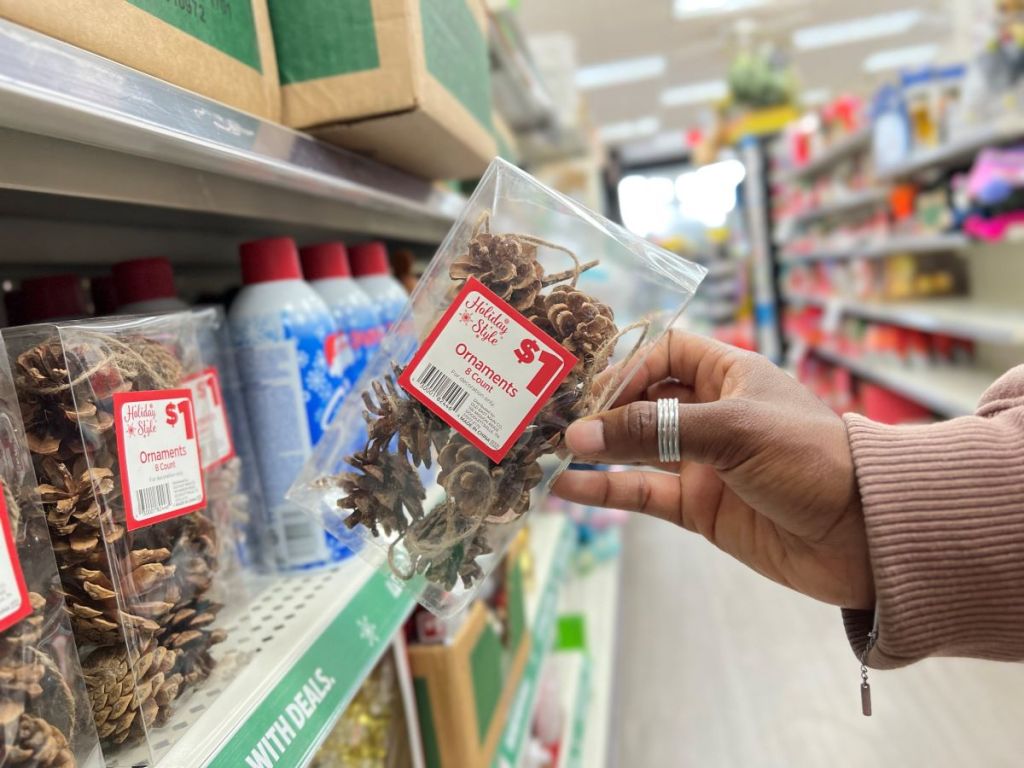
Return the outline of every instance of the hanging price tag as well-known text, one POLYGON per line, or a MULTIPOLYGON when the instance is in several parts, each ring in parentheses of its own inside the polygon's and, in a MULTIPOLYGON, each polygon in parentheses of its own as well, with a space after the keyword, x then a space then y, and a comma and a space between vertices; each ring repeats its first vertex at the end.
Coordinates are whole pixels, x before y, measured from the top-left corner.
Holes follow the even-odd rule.
POLYGON ((219 376, 216 368, 211 367, 202 372, 188 378, 183 382, 192 391, 194 404, 196 409, 196 420, 204 469, 210 469, 224 463, 235 456, 235 452, 225 406, 222 397, 219 376))
POLYGON ((4 631, 28 616, 32 611, 21 566, 15 546, 14 536, 4 494, 0 488, 0 526, 2 530, 0 537, 0 631, 4 631))
POLYGON ((206 505, 206 498, 192 392, 188 389, 115 393, 113 402, 127 527, 131 530, 143 527, 194 511, 206 505))
POLYGON ((500 462, 578 361, 575 357, 476 279, 471 277, 398 380, 402 387, 465 437, 493 461, 500 462))

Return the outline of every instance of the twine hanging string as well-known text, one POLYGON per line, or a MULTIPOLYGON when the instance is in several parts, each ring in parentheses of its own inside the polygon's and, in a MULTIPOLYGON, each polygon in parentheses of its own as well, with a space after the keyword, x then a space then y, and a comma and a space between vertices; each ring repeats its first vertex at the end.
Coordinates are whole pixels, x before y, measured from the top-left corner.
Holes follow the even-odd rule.
POLYGON ((82 330, 76 332, 98 343, 103 352, 100 360, 87 368, 76 376, 62 383, 33 389, 35 393, 45 395, 57 394, 73 389, 86 382, 109 366, 133 379, 144 372, 150 376, 159 389, 166 389, 175 386, 181 378, 181 369, 176 363, 168 365, 168 360, 174 361, 172 357, 157 345, 149 344, 142 345, 143 353, 107 334, 82 330))

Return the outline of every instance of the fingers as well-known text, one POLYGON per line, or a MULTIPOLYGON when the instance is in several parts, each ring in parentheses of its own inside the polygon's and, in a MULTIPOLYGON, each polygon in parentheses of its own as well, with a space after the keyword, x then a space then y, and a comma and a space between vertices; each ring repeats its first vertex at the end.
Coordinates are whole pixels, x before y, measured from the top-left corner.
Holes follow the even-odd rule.
MULTIPOLYGON (((675 379, 680 385, 693 391, 698 401, 709 402, 718 399, 725 376, 732 365, 744 359, 744 353, 718 341, 672 328, 648 349, 640 351, 641 356, 646 355, 614 403, 622 404, 641 398, 648 388, 667 379, 675 379)), ((608 377, 606 386, 618 386, 621 376, 632 374, 632 365, 625 369, 619 364, 605 372, 608 377)))
MULTIPOLYGON (((731 468, 759 448, 758 437, 765 431, 757 429, 758 409, 750 402, 738 398, 709 403, 679 405, 680 443, 683 459, 711 465, 723 470, 731 468)), ((566 431, 566 442, 569 450, 579 458, 597 463, 653 463, 659 460, 657 429, 657 404, 649 401, 638 401, 574 423, 566 431)))
POLYGON ((563 473, 555 482, 552 491, 561 498, 589 506, 597 506, 647 514, 669 520, 678 524, 680 520, 680 483, 677 475, 632 470, 615 472, 569 470, 563 473))

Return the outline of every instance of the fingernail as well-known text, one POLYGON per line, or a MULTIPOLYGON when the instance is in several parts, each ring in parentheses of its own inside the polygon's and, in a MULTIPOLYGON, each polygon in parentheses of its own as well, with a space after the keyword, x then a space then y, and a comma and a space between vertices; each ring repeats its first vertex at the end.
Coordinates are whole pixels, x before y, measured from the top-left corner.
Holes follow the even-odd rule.
POLYGON ((579 421, 569 426, 566 432, 566 440, 569 448, 573 453, 583 456, 592 456, 601 454, 605 449, 604 425, 602 420, 593 420, 579 421))

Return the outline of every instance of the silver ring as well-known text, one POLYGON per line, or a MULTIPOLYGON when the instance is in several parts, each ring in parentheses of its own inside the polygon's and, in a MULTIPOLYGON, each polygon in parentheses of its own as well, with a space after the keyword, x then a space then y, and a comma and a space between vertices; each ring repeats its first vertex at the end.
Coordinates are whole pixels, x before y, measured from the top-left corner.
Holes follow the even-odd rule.
POLYGON ((676 462, 681 460, 679 425, 679 405, 677 400, 669 398, 662 398, 657 401, 657 426, 659 461, 663 463, 676 462))

